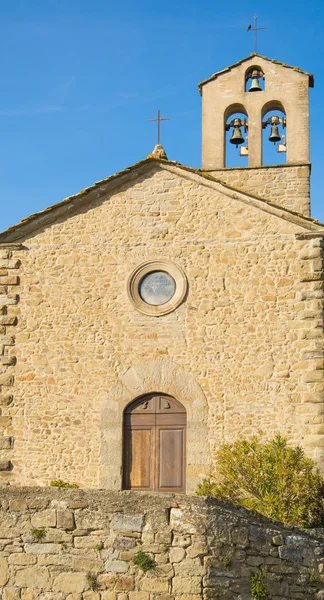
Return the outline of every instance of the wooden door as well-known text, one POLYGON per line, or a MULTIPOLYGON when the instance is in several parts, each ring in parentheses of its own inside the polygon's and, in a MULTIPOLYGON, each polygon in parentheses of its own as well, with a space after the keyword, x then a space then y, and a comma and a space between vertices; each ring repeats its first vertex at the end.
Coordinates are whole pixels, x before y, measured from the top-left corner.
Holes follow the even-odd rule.
POLYGON ((136 399, 126 410, 124 416, 124 455, 123 478, 123 489, 180 493, 185 491, 185 471, 186 423, 186 412, 183 406, 172 397, 157 394, 153 394, 136 399))

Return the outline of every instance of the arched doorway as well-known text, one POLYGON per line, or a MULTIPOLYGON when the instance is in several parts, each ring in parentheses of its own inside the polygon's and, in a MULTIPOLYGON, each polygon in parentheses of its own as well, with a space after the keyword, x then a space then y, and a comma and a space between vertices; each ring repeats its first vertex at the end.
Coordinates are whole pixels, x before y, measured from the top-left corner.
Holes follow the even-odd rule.
POLYGON ((143 396, 131 403, 126 409, 124 415, 123 440, 123 489, 147 491, 185 493, 185 469, 186 461, 185 457, 186 441, 186 411, 182 404, 170 396, 157 393, 143 396))

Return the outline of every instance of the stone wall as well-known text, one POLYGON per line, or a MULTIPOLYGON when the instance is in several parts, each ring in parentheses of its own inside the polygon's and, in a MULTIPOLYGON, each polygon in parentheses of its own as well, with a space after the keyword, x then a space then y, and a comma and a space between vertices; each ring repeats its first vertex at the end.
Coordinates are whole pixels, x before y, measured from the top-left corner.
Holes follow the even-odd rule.
POLYGON ((15 333, 17 322, 17 307, 19 300, 19 269, 21 262, 19 258, 19 252, 22 248, 20 244, 7 244, 1 246, 0 251, 0 469, 2 481, 11 475, 12 464, 11 460, 14 442, 12 423, 13 396, 12 392, 14 383, 14 366, 16 362, 15 341, 15 333))
POLYGON ((263 198, 276 204, 297 212, 305 216, 310 216, 310 165, 294 165, 281 166, 267 166, 256 168, 234 168, 214 170, 210 173, 217 179, 230 186, 256 196, 263 198))
POLYGON ((285 528, 282 524, 259 516, 229 504, 201 498, 128 492, 119 493, 102 491, 19 488, 0 488, 0 600, 235 600, 251 600, 250 575, 267 568, 265 582, 271 600, 322 600, 324 596, 324 530, 312 531, 285 528), (154 560, 154 565, 145 572, 133 562, 139 550, 154 560))
POLYGON ((7 355, 16 356, 16 365, 4 365, 1 396, 4 437, 14 437, 13 448, 4 450, 3 459, 12 461, 11 471, 0 472, 0 479, 16 485, 48 485, 53 478, 77 483, 82 487, 121 489, 123 414, 126 406, 141 395, 156 392, 173 395, 187 410, 187 492, 193 493, 202 477, 210 471, 213 451, 223 442, 262 431, 271 435, 278 431, 302 446, 324 469, 323 418, 323 244, 318 225, 195 174, 184 173, 169 165, 159 169, 154 165, 132 180, 112 190, 103 186, 89 205, 77 204, 58 220, 24 236, 22 248, 13 249, 12 265, 19 268, 19 303, 15 284, 4 298, 7 314, 15 324, 5 326, 15 331, 15 346, 5 345, 7 355), (172 261, 183 270, 188 281, 188 295, 177 309, 159 318, 140 313, 127 297, 127 281, 134 268, 145 261, 163 257, 172 261))

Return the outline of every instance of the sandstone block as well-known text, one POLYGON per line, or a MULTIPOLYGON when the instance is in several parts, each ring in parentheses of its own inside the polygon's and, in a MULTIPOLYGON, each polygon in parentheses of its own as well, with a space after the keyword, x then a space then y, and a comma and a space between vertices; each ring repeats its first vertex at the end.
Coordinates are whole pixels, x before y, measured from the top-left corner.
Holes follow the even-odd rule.
POLYGON ((6 460, 2 461, 0 461, 0 471, 10 471, 11 469, 11 462, 6 460))
MULTIPOLYGON (((12 438, 10 437, 0 437, 0 450, 10 449, 12 446, 12 438)), ((27 506, 26 507, 27 509, 27 506)))
POLYGON ((150 600, 150 597, 148 592, 131 591, 130 593, 129 591, 129 600, 150 600))
POLYGON ((27 555, 23 553, 12 553, 8 558, 8 563, 11 565, 24 566, 31 565, 35 564, 37 560, 36 556, 28 555, 27 555))
POLYGON ((205 543, 201 542, 202 543, 196 543, 191 545, 193 546, 188 547, 187 552, 187 556, 190 558, 194 558, 207 553, 207 547, 205 543))
POLYGON ((75 513, 75 517, 76 527, 79 529, 104 529, 107 523, 106 522, 107 520, 101 511, 89 510, 88 508, 83 510, 77 510, 75 513))
POLYGON ((9 574, 8 562, 7 562, 6 558, 1 558, 0 556, 0 586, 4 586, 8 580, 9 574))
POLYGON ((100 600, 100 596, 99 592, 92 591, 88 591, 83 593, 83 600, 100 600))
POLYGON ((80 593, 86 590, 89 586, 88 578, 86 573, 78 572, 74 573, 70 572, 71 573, 62 573, 57 576, 54 581, 53 586, 53 591, 61 591, 67 593, 80 593))
POLYGON ((72 563, 72 568, 75 570, 82 571, 82 570, 86 571, 90 571, 94 573, 98 573, 103 569, 104 563, 102 560, 94 560, 90 558, 84 556, 80 556, 76 555, 77 556, 73 556, 72 563))
POLYGON ((129 566, 128 562, 120 560, 113 558, 109 559, 105 562, 105 570, 106 572, 115 573, 126 573, 128 570, 129 566))
POLYGON ((9 375, 3 374, 1 374, 0 377, 0 386, 8 386, 8 387, 12 385, 13 383, 13 377, 9 375))
POLYGON ((16 585, 19 587, 33 588, 49 589, 51 581, 48 569, 44 567, 35 567, 37 566, 24 569, 18 571, 16 575, 16 585))
POLYGON ((115 588, 116 591, 130 591, 134 590, 134 576, 132 575, 119 575, 116 581, 115 588))
POLYGON ((115 592, 107 591, 103 591, 105 592, 101 592, 101 600, 116 600, 116 594, 115 592))
POLYGON ((144 515, 135 515, 115 514, 112 518, 111 523, 111 527, 114 531, 127 532, 141 532, 143 528, 144 524, 144 515))
POLYGON ((1 295, 0 298, 0 306, 6 306, 15 305, 17 304, 19 299, 18 295, 1 295))
POLYGON ((168 592, 169 590, 169 584, 167 580, 161 580, 157 578, 150 578, 144 577, 140 582, 140 587, 141 591, 146 591, 151 593, 158 592, 168 592))
POLYGON ((12 418, 9 416, 0 416, 0 428, 3 429, 10 427, 12 422, 12 418))
POLYGON ((186 553, 184 549, 181 547, 173 547, 172 549, 171 547, 169 554, 171 564, 172 563, 177 563, 184 559, 186 553))
POLYGON ((56 525, 56 511, 52 509, 49 509, 38 512, 36 512, 31 518, 31 523, 34 528, 51 527, 55 527, 56 525))
POLYGON ((25 546, 25 550, 26 554, 42 555, 47 554, 57 554, 61 552, 61 545, 57 544, 47 543, 26 543, 25 546))
POLYGON ((109 574, 100 574, 97 579, 100 589, 114 590, 116 583, 117 579, 117 575, 109 574))
POLYGON ((57 527, 60 528, 67 530, 73 530, 75 525, 73 513, 72 511, 67 509, 68 510, 58 510, 57 513, 57 527))
POLYGON ((175 577, 172 581, 172 592, 177 595, 186 594, 200 594, 202 587, 202 581, 201 577, 190 577, 186 578, 180 577, 175 577))
POLYGON ((174 564, 174 568, 176 575, 182 577, 189 576, 195 576, 204 575, 204 568, 201 564, 199 558, 195 558, 191 559, 187 558, 180 563, 174 564))
POLYGON ((5 396, 1 395, 0 398, 0 407, 3 406, 8 406, 12 403, 13 399, 13 396, 5 396))
POLYGON ((186 548, 191 545, 191 537, 188 535, 181 535, 175 534, 173 540, 172 545, 175 546, 179 546, 185 548, 186 548))
MULTIPOLYGON (((3 590, 2 595, 3 593, 3 600, 20 600, 20 590, 19 588, 10 586, 6 586, 3 590)), ((24 593, 24 590, 22 590, 22 599, 25 600, 23 593, 24 593)))

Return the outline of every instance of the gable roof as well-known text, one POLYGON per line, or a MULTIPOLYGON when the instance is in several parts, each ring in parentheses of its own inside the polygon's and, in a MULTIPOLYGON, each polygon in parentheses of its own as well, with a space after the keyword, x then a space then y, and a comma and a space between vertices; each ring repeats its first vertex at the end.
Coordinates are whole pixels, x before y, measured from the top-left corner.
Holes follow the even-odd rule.
POLYGON ((208 79, 204 80, 198 84, 199 91, 202 96, 202 87, 209 82, 217 78, 221 75, 238 66, 249 60, 254 57, 260 58, 268 62, 280 65, 286 68, 292 69, 309 77, 309 87, 314 87, 314 75, 304 71, 297 67, 288 65, 288 64, 260 55, 257 53, 251 53, 249 56, 213 74, 208 79))
POLYGON ((137 163, 90 186, 54 205, 50 206, 42 211, 31 215, 15 225, 0 233, 0 244, 21 241, 41 228, 51 224, 62 217, 71 215, 77 210, 95 201, 114 189, 128 182, 135 181, 140 176, 154 168, 164 169, 176 175, 190 179, 198 184, 206 186, 227 196, 300 226, 307 230, 324 234, 324 223, 281 206, 252 194, 239 190, 224 183, 203 170, 192 168, 173 161, 151 157, 137 163))

